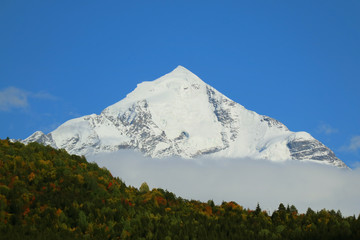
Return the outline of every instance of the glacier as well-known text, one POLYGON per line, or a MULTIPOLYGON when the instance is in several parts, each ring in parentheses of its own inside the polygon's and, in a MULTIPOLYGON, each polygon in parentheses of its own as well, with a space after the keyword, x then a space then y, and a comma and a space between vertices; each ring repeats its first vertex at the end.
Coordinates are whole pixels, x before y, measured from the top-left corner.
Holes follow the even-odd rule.
POLYGON ((282 123, 270 117, 248 110, 240 104, 233 101, 203 81, 194 74, 182 66, 178 66, 171 72, 155 80, 138 84, 136 88, 122 100, 106 108, 99 114, 93 114, 69 120, 47 135, 39 130, 21 142, 38 142, 67 150, 70 154, 85 155, 90 155, 103 152, 112 152, 124 149, 133 149, 141 152, 146 156, 157 158, 176 156, 192 159, 202 156, 236 158, 250 157, 256 159, 265 159, 279 162, 291 160, 309 161, 341 167, 347 167, 330 149, 306 132, 292 132, 282 123))

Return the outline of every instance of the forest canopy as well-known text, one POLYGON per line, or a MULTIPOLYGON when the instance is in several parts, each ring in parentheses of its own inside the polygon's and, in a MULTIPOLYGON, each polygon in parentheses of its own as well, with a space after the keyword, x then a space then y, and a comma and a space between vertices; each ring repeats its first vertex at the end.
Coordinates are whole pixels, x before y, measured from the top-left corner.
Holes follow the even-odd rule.
POLYGON ((145 182, 139 189, 126 185, 121 179, 112 176, 107 169, 98 167, 96 163, 90 163, 83 157, 68 154, 65 150, 59 150, 36 143, 25 145, 7 140, 0 140, 0 239, 62 239, 66 238, 79 239, 360 239, 360 216, 343 217, 340 211, 328 210, 314 211, 309 208, 306 213, 299 213, 295 206, 286 206, 280 202, 278 209, 271 213, 262 210, 259 205, 253 210, 244 208, 236 202, 227 202, 217 205, 211 200, 204 202, 183 199, 166 190, 155 188, 151 190, 145 182))

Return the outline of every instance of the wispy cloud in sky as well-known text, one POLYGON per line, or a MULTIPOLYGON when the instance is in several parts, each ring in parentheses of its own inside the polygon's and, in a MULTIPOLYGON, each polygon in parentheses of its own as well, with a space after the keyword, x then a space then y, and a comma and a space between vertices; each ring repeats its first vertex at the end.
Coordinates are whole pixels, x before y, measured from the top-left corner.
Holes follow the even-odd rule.
POLYGON ((330 135, 338 132, 338 129, 334 128, 328 124, 323 122, 321 123, 320 123, 317 129, 317 132, 322 133, 326 135, 330 135))
POLYGON ((52 123, 48 125, 46 125, 39 127, 39 130, 45 133, 48 133, 54 130, 62 124, 59 122, 55 122, 53 123, 52 123))
POLYGON ((347 145, 342 147, 341 150, 344 151, 353 152, 357 152, 360 148, 360 135, 356 135, 358 136, 354 136, 350 139, 350 143, 347 145))
POLYGON ((29 98, 42 99, 50 100, 54 100, 58 99, 54 96, 48 93, 44 92, 39 92, 35 93, 18 88, 14 87, 9 87, 2 90, 0 90, 0 111, 8 111, 15 108, 20 109, 24 109, 28 107, 29 105, 29 98))
POLYGON ((5 89, 0 91, 0 109, 1 111, 5 111, 9 110, 13 108, 26 108, 28 105, 28 92, 14 87, 9 87, 5 89))
POLYGON ((48 100, 57 100, 58 98, 54 96, 49 93, 42 91, 40 92, 34 93, 30 93, 29 96, 33 98, 48 100))
POLYGON ((293 204, 303 213, 310 207, 315 210, 328 209, 341 210, 344 215, 358 215, 360 211, 360 206, 357 201, 360 197, 360 169, 351 170, 338 168, 309 162, 291 161, 283 163, 274 163, 269 161, 249 159, 218 159, 202 158, 194 160, 187 160, 178 158, 156 159, 146 158, 131 151, 122 151, 118 153, 102 154, 88 157, 88 161, 94 161, 110 170, 114 176, 118 176, 129 185, 139 187, 142 182, 147 182, 151 188, 162 188, 173 192, 178 196, 188 199, 194 199, 205 201, 212 199, 219 204, 223 201, 235 201, 245 207, 254 209, 259 201, 262 208, 271 211, 275 210, 280 203, 293 204))

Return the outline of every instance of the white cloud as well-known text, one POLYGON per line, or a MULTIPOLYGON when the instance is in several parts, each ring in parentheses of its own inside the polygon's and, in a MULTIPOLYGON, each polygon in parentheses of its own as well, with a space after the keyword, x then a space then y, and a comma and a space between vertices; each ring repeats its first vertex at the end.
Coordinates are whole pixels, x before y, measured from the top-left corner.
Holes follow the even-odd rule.
POLYGON ((268 161, 249 159, 214 159, 204 158, 192 160, 187 160, 178 158, 156 159, 147 158, 131 151, 121 151, 117 153, 100 154, 88 157, 89 161, 94 161, 110 170, 114 176, 118 176, 128 184, 138 187, 145 181, 153 188, 158 187, 169 190, 177 195, 187 199, 194 199, 205 201, 212 199, 218 204, 224 201, 235 201, 245 207, 254 209, 259 201, 262 208, 271 212, 277 208, 279 203, 294 204, 301 212, 305 212, 309 206, 315 210, 328 209, 341 210, 344 215, 358 215, 360 211, 360 206, 357 201, 360 197, 360 169, 352 170, 337 168, 320 164, 306 162, 290 161, 283 163, 275 163, 268 161))
POLYGON ((74 112, 69 112, 68 114, 69 116, 77 118, 83 116, 81 114, 74 112))
POLYGON ((351 168, 355 168, 353 169, 358 168, 360 169, 360 162, 356 161, 352 163, 351 164, 351 168))
POLYGON ((1 111, 5 111, 9 110, 13 108, 26 108, 28 105, 28 97, 29 93, 26 91, 13 87, 8 87, 0 92, 0 109, 1 111))
POLYGON ((53 123, 52 123, 48 125, 40 127, 39 130, 45 133, 48 133, 53 131, 62 124, 59 122, 55 122, 53 123))
POLYGON ((52 100, 57 100, 57 97, 54 96, 46 92, 40 91, 42 92, 34 93, 30 93, 30 97, 39 99, 52 100))
POLYGON ((342 147, 341 150, 351 152, 357 152, 360 148, 360 135, 356 136, 355 136, 351 138, 349 145, 345 146, 342 147))
POLYGON ((317 129, 318 132, 321 133, 325 134, 326 135, 330 135, 334 133, 337 133, 338 131, 338 129, 334 128, 328 124, 324 123, 320 123, 317 129))
POLYGON ((14 108, 20 108, 24 109, 28 107, 29 105, 28 99, 30 98, 43 99, 52 100, 56 100, 56 97, 55 97, 48 93, 44 92, 33 93, 25 90, 13 87, 9 87, 0 91, 0 111, 6 111, 10 110, 14 108))

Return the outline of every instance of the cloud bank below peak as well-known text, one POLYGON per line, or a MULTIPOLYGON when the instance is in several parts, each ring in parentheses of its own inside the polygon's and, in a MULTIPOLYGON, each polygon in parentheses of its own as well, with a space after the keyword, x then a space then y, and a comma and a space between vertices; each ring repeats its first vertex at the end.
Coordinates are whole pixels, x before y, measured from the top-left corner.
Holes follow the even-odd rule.
POLYGON ((88 160, 96 162, 99 166, 108 168, 113 175, 121 178, 126 184, 139 187, 142 182, 147 182, 150 187, 166 189, 184 198, 205 201, 212 199, 219 204, 223 201, 235 201, 244 207, 254 209, 257 203, 265 210, 274 211, 280 203, 296 205, 300 212, 305 212, 309 206, 314 210, 329 209, 339 210, 347 216, 360 214, 360 207, 358 203, 360 196, 360 169, 351 170, 338 168, 309 162, 289 161, 278 163, 262 160, 256 160, 248 158, 238 159, 210 159, 205 157, 193 160, 178 158, 155 159, 142 156, 138 153, 128 150, 118 152, 110 153, 104 153, 88 156, 88 160))

